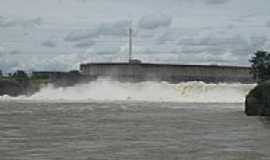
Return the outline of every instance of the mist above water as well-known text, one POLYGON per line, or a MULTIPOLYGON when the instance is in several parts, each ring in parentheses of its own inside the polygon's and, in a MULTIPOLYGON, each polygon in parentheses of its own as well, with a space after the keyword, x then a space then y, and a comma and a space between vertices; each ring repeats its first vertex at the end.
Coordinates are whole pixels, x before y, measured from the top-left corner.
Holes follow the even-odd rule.
POLYGON ((207 84, 203 82, 184 82, 176 84, 170 84, 166 82, 154 82, 150 81, 137 83, 121 82, 103 79, 87 83, 88 84, 80 84, 70 87, 55 87, 52 85, 43 88, 38 92, 33 95, 28 97, 22 96, 16 98, 12 98, 7 96, 0 97, 0 100, 26 100, 49 101, 84 101, 88 102, 95 101, 138 101, 161 102, 180 102, 203 103, 243 103, 246 95, 254 86, 254 84, 237 84, 239 83, 231 84, 222 83, 216 84, 207 84))

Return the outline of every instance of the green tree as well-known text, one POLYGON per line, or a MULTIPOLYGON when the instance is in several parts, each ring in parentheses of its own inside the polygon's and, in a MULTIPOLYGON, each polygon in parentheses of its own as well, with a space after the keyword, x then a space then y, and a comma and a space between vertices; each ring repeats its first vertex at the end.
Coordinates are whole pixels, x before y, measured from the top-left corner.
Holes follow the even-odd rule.
POLYGON ((27 74, 23 71, 21 70, 19 70, 15 72, 12 76, 12 78, 13 78, 19 81, 24 81, 29 80, 29 78, 27 74))
POLYGON ((79 74, 81 73, 77 70, 73 70, 69 71, 69 74, 77 76, 81 75, 79 74))
POLYGON ((249 61, 250 61, 252 65, 251 66, 251 73, 252 73, 254 78, 259 82, 262 82, 270 79, 270 53, 266 51, 256 51, 254 55, 249 61))

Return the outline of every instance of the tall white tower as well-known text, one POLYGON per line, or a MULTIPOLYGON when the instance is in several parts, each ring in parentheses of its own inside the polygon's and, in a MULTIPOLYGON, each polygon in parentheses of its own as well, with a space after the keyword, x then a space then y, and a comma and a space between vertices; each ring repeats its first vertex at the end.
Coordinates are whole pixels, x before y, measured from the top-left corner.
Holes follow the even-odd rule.
POLYGON ((129 31, 129 63, 131 63, 132 59, 132 42, 133 44, 132 39, 132 27, 130 24, 129 31))

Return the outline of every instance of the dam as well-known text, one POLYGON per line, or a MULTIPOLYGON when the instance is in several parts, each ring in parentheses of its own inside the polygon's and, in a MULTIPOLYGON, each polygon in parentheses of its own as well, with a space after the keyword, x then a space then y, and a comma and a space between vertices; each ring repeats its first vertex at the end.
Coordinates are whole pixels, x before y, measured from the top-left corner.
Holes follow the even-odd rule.
POLYGON ((255 81, 250 71, 251 67, 237 66, 231 66, 209 65, 190 65, 168 64, 163 64, 143 63, 139 60, 133 59, 132 56, 132 29, 130 26, 129 31, 129 50, 128 54, 129 60, 128 62, 116 63, 89 63, 80 65, 80 71, 82 75, 88 79, 93 80, 100 78, 109 78, 121 81, 166 81, 171 83, 175 83, 189 81, 201 81, 209 83, 227 82, 232 83, 236 82, 243 83, 254 83, 255 81))
POLYGON ((233 83, 237 82, 242 83, 254 83, 255 81, 252 76, 250 72, 250 67, 236 66, 205 65, 190 65, 168 64, 163 64, 141 63, 127 63, 89 63, 80 65, 80 70, 82 75, 90 77, 92 79, 105 78, 109 78, 121 81, 166 81, 171 83, 175 83, 189 81, 202 81, 208 83, 215 83, 224 82, 233 83))
POLYGON ((132 35, 133 31, 130 25, 129 32, 129 49, 128 56, 129 60, 128 62, 114 63, 89 63, 80 65, 80 71, 82 75, 88 79, 93 80, 100 78, 110 78, 115 80, 124 81, 131 81, 135 82, 140 81, 166 81, 171 83, 175 83, 189 81, 202 81, 208 83, 217 83, 221 82, 232 83, 254 83, 255 81, 251 73, 250 74, 251 67, 239 66, 203 65, 193 65, 171 64, 165 64, 143 63, 139 60, 133 59, 132 55, 133 45, 132 35))

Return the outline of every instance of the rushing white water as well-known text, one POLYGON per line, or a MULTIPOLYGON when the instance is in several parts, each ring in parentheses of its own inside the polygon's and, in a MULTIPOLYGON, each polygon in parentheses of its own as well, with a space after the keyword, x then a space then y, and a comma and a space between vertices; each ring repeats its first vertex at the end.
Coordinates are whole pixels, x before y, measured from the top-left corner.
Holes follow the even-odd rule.
POLYGON ((204 103, 240 103, 244 102, 245 95, 249 92, 248 91, 254 87, 254 84, 228 84, 224 83, 216 84, 207 84, 203 82, 186 82, 175 84, 170 84, 166 82, 148 82, 132 83, 122 82, 107 80, 99 80, 91 82, 87 84, 81 84, 71 87, 57 88, 50 85, 40 90, 40 91, 29 97, 23 96, 12 98, 8 96, 4 96, 0 97, 0 100, 26 100, 49 101, 120 101, 124 100, 137 101, 164 102, 181 102, 204 103))

